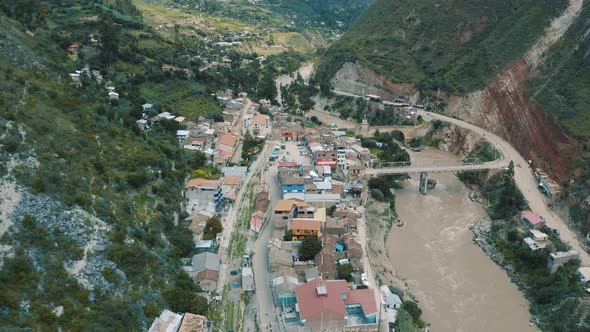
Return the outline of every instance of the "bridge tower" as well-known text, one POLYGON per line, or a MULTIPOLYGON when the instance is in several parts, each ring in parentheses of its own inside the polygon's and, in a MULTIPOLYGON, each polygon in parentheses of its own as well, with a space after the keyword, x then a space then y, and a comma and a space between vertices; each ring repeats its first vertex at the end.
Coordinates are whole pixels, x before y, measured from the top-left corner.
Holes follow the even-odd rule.
POLYGON ((427 194, 428 188, 428 180, 427 175, 429 175, 425 172, 421 172, 420 175, 419 189, 422 194, 425 195, 427 194))

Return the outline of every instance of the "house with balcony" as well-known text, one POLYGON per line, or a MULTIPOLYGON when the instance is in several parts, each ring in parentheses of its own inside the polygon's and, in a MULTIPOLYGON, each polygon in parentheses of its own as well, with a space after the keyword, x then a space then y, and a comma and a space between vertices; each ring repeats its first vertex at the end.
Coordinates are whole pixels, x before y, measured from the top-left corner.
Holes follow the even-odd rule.
POLYGON ((190 212, 197 212, 203 210, 214 210, 210 212, 214 212, 221 206, 223 199, 222 182, 218 180, 209 180, 201 178, 191 179, 185 186, 184 195, 188 203, 187 205, 190 212))
POLYGON ((292 234, 292 241, 299 241, 311 236, 314 237, 320 237, 321 235, 322 222, 318 220, 312 219, 294 218, 290 220, 289 228, 292 234))
POLYGON ((279 178, 284 199, 295 199, 304 200, 305 196, 305 182, 304 178, 292 176, 283 176, 279 178))

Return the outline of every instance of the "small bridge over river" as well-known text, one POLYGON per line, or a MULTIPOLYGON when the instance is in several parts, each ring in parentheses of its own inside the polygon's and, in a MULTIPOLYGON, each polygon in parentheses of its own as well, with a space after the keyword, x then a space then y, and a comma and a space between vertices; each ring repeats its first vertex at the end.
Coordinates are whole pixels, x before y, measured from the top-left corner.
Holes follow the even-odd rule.
POLYGON ((385 162, 379 163, 373 168, 365 170, 365 175, 372 176, 386 174, 420 174, 420 192, 426 194, 428 189, 427 180, 428 173, 440 173, 449 172, 451 173, 467 171, 486 171, 494 169, 500 169, 508 167, 509 163, 508 161, 501 159, 488 162, 482 162, 476 159, 468 159, 458 162, 450 162, 447 160, 425 160, 410 162, 385 162))

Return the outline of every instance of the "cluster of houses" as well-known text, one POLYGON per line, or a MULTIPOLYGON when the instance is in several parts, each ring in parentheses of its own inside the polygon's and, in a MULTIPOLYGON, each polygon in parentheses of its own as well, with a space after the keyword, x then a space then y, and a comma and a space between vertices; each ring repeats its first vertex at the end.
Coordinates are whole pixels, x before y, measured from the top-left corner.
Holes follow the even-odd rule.
MULTIPOLYGON (((545 248, 551 243, 548 234, 544 233, 541 229, 547 229, 545 219, 541 216, 529 210, 521 212, 520 219, 523 225, 528 232, 528 236, 523 239, 524 244, 532 251, 534 251, 545 248)), ((568 262, 579 258, 579 253, 575 250, 570 250, 568 251, 556 251, 549 254, 547 265, 551 273, 555 273, 559 268, 568 262)), ((580 267, 578 270, 580 282, 584 284, 586 288, 590 291, 590 267, 580 267)), ((558 230, 552 230, 556 235, 560 235, 558 230)))
POLYGON ((407 101, 407 97, 403 96, 398 97, 393 101, 385 101, 381 96, 369 94, 363 98, 368 102, 369 107, 373 109, 377 109, 382 111, 386 109, 391 111, 397 123, 402 124, 415 124, 418 117, 418 110, 425 108, 421 105, 412 104, 407 101))
POLYGON ((190 313, 175 313, 169 310, 164 310, 159 317, 156 317, 149 329, 148 332, 212 332, 212 324, 205 316, 197 315, 190 313))
MULTIPOLYGON (((70 85, 72 85, 76 87, 81 87, 82 85, 82 77, 85 75, 89 77, 94 77, 98 84, 102 83, 103 79, 103 77, 99 70, 90 70, 90 67, 87 65, 81 69, 69 74, 70 80, 71 80, 70 85)), ((110 95, 109 93, 109 97, 110 99, 110 95)))
POLYGON ((270 240, 269 258, 273 275, 271 283, 276 301, 282 309, 286 323, 313 329, 376 329, 378 309, 376 305, 377 291, 367 287, 367 281, 362 262, 363 250, 357 231, 357 222, 362 216, 353 202, 354 197, 360 194, 365 184, 359 174, 376 159, 368 150, 362 147, 358 141, 334 127, 306 128, 286 121, 285 113, 274 113, 273 118, 281 133, 281 144, 274 148, 269 163, 277 168, 277 180, 283 197, 271 206, 270 216, 252 216, 251 229, 255 230, 264 227, 264 222, 273 219, 275 228, 270 240), (302 242, 308 237, 319 238, 323 248, 313 260, 307 260, 299 254, 302 242), (350 264, 353 270, 352 277, 338 275, 338 265, 350 264), (353 281, 348 283, 345 278, 353 281))

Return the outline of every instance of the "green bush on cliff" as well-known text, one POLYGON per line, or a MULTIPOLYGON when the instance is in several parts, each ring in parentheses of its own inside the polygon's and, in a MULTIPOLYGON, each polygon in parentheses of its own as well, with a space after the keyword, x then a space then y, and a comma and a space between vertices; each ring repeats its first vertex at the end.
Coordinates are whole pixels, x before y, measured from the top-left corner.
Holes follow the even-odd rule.
POLYGON ((488 211, 491 217, 494 219, 510 218, 522 210, 526 204, 524 197, 518 188, 513 178, 513 173, 512 168, 498 173, 489 179, 483 190, 483 196, 487 199, 489 207, 488 211))

